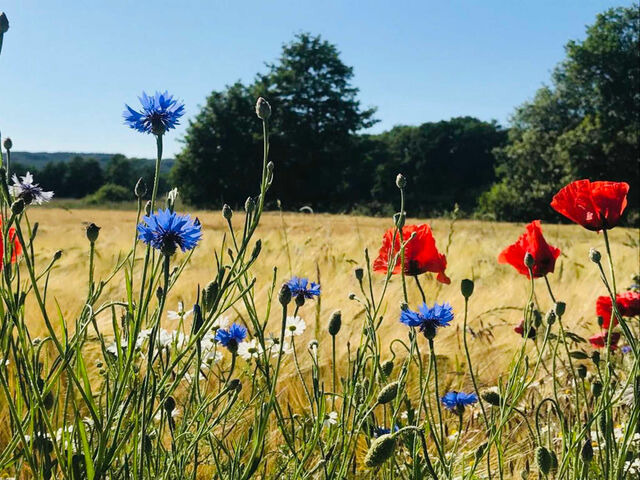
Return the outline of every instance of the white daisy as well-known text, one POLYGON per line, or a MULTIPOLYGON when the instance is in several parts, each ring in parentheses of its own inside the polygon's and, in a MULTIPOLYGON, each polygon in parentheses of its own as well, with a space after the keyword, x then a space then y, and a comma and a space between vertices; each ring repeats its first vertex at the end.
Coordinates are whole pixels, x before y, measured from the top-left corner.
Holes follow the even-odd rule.
POLYGON ((256 341, 256 339, 253 339, 249 341, 242 342, 238 345, 237 354, 241 357, 246 360, 250 360, 252 358, 257 358, 260 352, 259 350, 259 346, 256 341))
POLYGON ((192 310, 185 311, 183 302, 178 302, 178 307, 177 311, 171 311, 171 310, 167 312, 167 318, 173 321, 180 320, 184 320, 188 318, 193 312, 192 310))
POLYGON ((323 422, 323 426, 325 427, 329 427, 338 423, 338 413, 334 411, 333 411, 326 414, 325 415, 323 422))
POLYGON ((298 336, 302 334, 306 328, 306 323, 302 318, 298 316, 295 317, 291 316, 287 316, 285 325, 286 335, 291 336, 298 336))

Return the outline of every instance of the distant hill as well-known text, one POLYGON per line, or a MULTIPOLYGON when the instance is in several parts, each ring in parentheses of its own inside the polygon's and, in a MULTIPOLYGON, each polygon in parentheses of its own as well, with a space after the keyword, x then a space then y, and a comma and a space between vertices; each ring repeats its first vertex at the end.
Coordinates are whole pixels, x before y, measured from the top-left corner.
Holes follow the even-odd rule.
MULTIPOLYGON (((49 162, 68 162, 74 157, 79 156, 86 159, 90 158, 95 159, 100 163, 101 167, 105 168, 109 160, 116 154, 98 153, 64 152, 33 152, 11 151, 11 161, 19 164, 40 169, 49 162)), ((161 172, 168 173, 174 163, 175 159, 163 159, 161 166, 161 172)), ((155 160, 149 159, 136 159, 136 160, 152 162, 155 160)))

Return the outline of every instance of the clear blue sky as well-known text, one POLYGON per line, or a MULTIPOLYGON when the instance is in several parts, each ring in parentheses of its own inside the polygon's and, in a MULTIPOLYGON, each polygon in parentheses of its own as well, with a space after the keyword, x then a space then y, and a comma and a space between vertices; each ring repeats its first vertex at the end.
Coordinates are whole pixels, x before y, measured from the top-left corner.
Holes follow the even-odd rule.
MULTIPOLYGON (((364 106, 377 106, 380 122, 372 131, 380 131, 398 124, 417 124, 466 114, 506 124, 515 106, 530 98, 547 79, 554 65, 563 58, 563 47, 567 40, 585 38, 585 25, 593 22, 596 14, 612 6, 632 4, 592 0, 468 1, 431 0, 399 1, 302 0, 154 1, 4 0, 0 5, 11 21, 0 59, 0 131, 14 140, 15 150, 48 151, 119 152, 132 156, 152 157, 154 150, 153 138, 136 133, 122 125, 121 114, 125 102, 136 103, 140 91, 168 90, 185 101, 188 118, 196 113, 210 92, 238 80, 250 83, 258 71, 264 71, 264 62, 277 59, 282 43, 290 41, 296 32, 309 31, 337 44, 344 62, 354 67, 354 82, 364 106)), ((180 150, 186 122, 167 136, 166 147, 168 157, 180 150)))

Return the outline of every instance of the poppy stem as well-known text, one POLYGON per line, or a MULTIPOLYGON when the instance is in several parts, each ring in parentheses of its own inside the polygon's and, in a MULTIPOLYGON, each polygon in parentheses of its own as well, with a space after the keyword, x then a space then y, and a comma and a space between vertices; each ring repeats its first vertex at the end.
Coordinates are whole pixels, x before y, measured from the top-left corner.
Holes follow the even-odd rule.
POLYGON ((418 288, 421 294, 423 303, 427 304, 426 303, 426 297, 423 288, 422 288, 417 275, 414 276, 418 288))

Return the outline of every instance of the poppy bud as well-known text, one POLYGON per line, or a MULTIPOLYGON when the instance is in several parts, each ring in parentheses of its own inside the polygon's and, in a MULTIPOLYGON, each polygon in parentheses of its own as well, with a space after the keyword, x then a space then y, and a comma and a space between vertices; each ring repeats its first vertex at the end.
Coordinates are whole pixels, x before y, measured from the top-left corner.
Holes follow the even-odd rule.
POLYGON ((363 276, 364 272, 362 267, 358 267, 356 269, 355 267, 354 273, 356 278, 360 283, 363 279, 363 276))
POLYGON ((255 201, 251 198, 253 197, 248 197, 245 202, 245 207, 244 205, 245 210, 247 213, 251 213, 252 212, 255 205, 255 201))
POLYGON ((539 469, 544 475, 548 474, 551 468, 551 457, 548 450, 543 446, 541 446, 536 449, 535 454, 537 464, 539 469))
POLYGON ((400 173, 399 173, 396 178, 396 184, 398 188, 402 190, 403 189, 406 187, 407 181, 405 176, 400 173))
POLYGON ((398 382, 392 382, 384 387, 379 393, 377 399, 377 404, 384 404, 388 403, 393 400, 396 396, 398 391, 398 382))
POLYGON ((552 471, 556 471, 558 468, 558 459, 556 454, 554 450, 551 450, 550 452, 551 464, 551 469, 552 471))
POLYGON ((11 210, 14 215, 18 215, 22 213, 24 210, 25 204, 24 199, 20 198, 13 202, 11 206, 11 210))
POLYGON ((228 386, 229 390, 232 391, 240 392, 242 388, 242 384, 239 379, 235 378, 229 381, 228 386))
POLYGON ((391 457, 394 452, 396 444, 395 436, 391 434, 384 434, 374 440, 371 445, 365 457, 364 464, 368 467, 377 467, 383 464, 387 459, 391 457))
POLYGON ((7 17, 5 13, 1 11, 0 16, 0 35, 2 35, 8 31, 9 27, 9 22, 7 17))
POLYGON ((284 284, 281 288, 279 294, 279 301, 283 307, 289 304, 291 300, 292 296, 291 291, 288 285, 284 284))
POLYGON ((222 209, 222 213, 223 217, 227 220, 230 220, 232 217, 233 213, 231 208, 228 204, 224 204, 222 209))
POLYGON ((602 387, 603 389, 602 383, 598 381, 596 381, 592 383, 591 388, 592 395, 596 398, 600 396, 602 392, 602 387))
POLYGON ((565 312, 566 308, 566 304, 563 302, 556 302, 555 307, 555 312, 556 316, 561 317, 565 312))
POLYGON ((391 374, 393 370, 394 364, 392 360, 388 360, 384 362, 383 362, 381 366, 381 370, 383 374, 388 378, 391 374))
POLYGON ((255 110, 258 117, 264 121, 268 120, 271 114, 271 109, 270 105, 263 97, 259 97, 256 103, 255 110))
POLYGON ((170 416, 174 409, 175 409, 176 405, 175 399, 170 396, 165 400, 164 405, 164 409, 170 416))
POLYGON ((601 259, 601 255, 599 251, 595 248, 591 248, 589 252, 589 257, 592 262, 596 263, 600 263, 601 259))
POLYGON ((157 300, 161 300, 163 295, 163 288, 160 286, 158 286, 156 292, 156 297, 159 299, 157 300))
POLYGON ((532 269, 533 268, 535 264, 535 260, 532 254, 528 252, 526 252, 524 256, 524 264, 530 269, 532 269))
POLYGON ((487 390, 481 394, 482 399, 484 400, 491 405, 496 406, 500 406, 501 404, 501 397, 499 393, 493 390, 487 390))
POLYGON ((267 164, 267 173, 270 177, 273 173, 274 169, 274 163, 271 161, 270 160, 267 164))
POLYGON ((351 292, 348 296, 349 300, 356 300, 357 297, 355 293, 351 292))
POLYGON ((577 368, 577 373, 579 377, 583 379, 586 378, 587 373, 587 369, 586 366, 581 364, 577 368))
POLYGON ((11 138, 7 137, 4 141, 3 144, 6 150, 11 150, 13 145, 12 142, 11 138))
POLYGON ((59 260, 61 257, 63 253, 63 251, 62 250, 58 250, 54 253, 53 260, 55 261, 59 260))
POLYGON ((596 366, 598 366, 600 361, 600 354, 598 351, 594 351, 592 354, 591 358, 593 362, 596 366))
POLYGON ((342 319, 340 310, 335 310, 332 314, 329 321, 328 330, 329 334, 334 337, 338 334, 341 328, 342 319))
POLYGON ((151 202, 149 199, 145 205, 145 213, 147 216, 150 215, 151 211, 151 202))
POLYGON ((473 294, 474 288, 474 283, 472 280, 468 279, 463 279, 461 282, 461 292, 463 296, 467 299, 473 294))
POLYGON ((591 439, 587 438, 587 439, 584 444, 581 451, 581 457, 583 461, 583 462, 588 463, 593 459, 593 453, 594 455, 591 439))
POLYGON ((90 242, 91 243, 95 243, 95 242, 98 238, 101 227, 98 226, 94 223, 90 223, 90 224, 86 226, 86 234, 87 238, 90 242))
POLYGON ((547 313, 546 318, 546 323, 550 326, 554 324, 556 319, 556 315, 554 310, 551 310, 547 313))
POLYGON ((140 177, 137 182, 134 189, 134 194, 135 194, 137 198, 141 198, 146 194, 147 190, 147 186, 142 177, 140 177))

